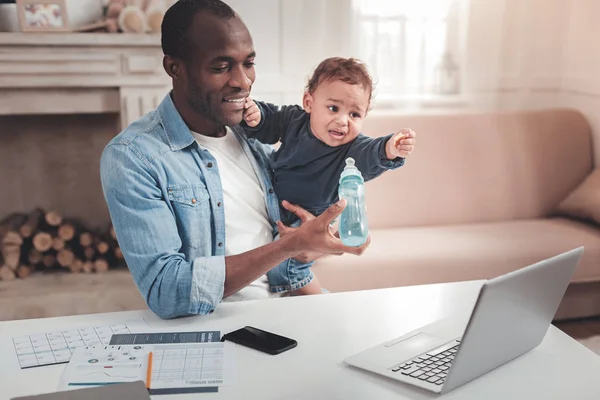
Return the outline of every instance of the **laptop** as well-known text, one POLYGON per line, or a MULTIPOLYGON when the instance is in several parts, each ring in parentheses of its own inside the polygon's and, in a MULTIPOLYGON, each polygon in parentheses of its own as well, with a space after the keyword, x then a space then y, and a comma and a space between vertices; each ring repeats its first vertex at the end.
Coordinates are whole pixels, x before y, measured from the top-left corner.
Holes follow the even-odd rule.
POLYGON ((583 254, 583 246, 487 281, 482 286, 468 320, 457 318, 447 318, 422 327, 407 334, 351 356, 343 361, 347 364, 437 393, 446 393, 530 351, 541 343, 553 319, 573 274, 583 254))

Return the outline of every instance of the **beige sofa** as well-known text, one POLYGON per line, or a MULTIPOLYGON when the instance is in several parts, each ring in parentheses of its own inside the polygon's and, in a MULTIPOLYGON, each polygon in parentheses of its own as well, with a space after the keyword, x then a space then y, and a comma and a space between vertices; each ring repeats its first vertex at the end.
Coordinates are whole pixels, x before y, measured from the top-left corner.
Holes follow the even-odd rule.
POLYGON ((557 319, 596 315, 600 315, 600 226, 569 218, 555 217, 558 204, 585 180, 593 169, 591 131, 586 119, 574 110, 556 110, 453 115, 421 115, 375 114, 368 116, 364 131, 372 136, 383 135, 407 126, 417 132, 417 146, 405 166, 366 184, 367 210, 371 231, 372 243, 362 256, 327 257, 317 260, 314 270, 323 285, 333 292, 491 278, 579 246, 585 246, 585 253, 557 315, 557 319))

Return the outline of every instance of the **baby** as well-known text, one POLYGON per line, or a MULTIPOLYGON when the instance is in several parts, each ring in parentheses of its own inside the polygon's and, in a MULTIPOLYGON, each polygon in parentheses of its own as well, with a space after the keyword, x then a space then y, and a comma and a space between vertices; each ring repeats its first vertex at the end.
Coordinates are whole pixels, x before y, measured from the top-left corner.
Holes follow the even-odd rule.
MULTIPOLYGON (((370 107, 373 84, 366 67, 358 59, 334 57, 321 61, 309 81, 303 97, 303 108, 297 105, 278 106, 247 98, 242 125, 248 136, 268 144, 282 142, 271 158, 274 188, 279 198, 300 206, 315 215, 319 215, 338 200, 338 188, 340 175, 345 166, 345 159, 352 156, 365 181, 373 179, 385 172, 402 166, 414 147, 417 134, 408 128, 381 138, 371 138, 360 133, 370 107)), ((316 294, 322 292, 321 286, 310 269, 311 263, 305 264, 293 259, 269 271, 267 275, 271 292, 289 292, 293 295, 316 294)), ((280 213, 284 225, 298 226, 300 222, 289 205, 285 204, 280 213)))

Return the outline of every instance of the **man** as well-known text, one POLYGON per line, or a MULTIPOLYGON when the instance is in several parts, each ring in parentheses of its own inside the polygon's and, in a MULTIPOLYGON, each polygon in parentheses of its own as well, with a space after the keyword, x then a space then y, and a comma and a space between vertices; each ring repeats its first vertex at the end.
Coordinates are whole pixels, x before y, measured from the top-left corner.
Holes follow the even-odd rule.
POLYGON ((270 181, 267 161, 270 148, 246 138, 238 126, 242 119, 244 104, 255 78, 253 41, 245 25, 230 7, 218 0, 179 0, 165 13, 162 28, 163 67, 173 82, 173 90, 155 110, 129 126, 106 146, 101 159, 101 177, 104 193, 121 248, 134 279, 150 308, 162 318, 211 313, 223 299, 233 300, 265 298, 269 296, 265 273, 291 257, 307 261, 325 254, 362 253, 368 244, 355 248, 345 246, 329 231, 329 225, 342 210, 345 203, 337 203, 317 219, 293 204, 287 207, 301 217, 303 224, 297 229, 283 229, 281 239, 273 241, 279 216, 278 202, 270 181))

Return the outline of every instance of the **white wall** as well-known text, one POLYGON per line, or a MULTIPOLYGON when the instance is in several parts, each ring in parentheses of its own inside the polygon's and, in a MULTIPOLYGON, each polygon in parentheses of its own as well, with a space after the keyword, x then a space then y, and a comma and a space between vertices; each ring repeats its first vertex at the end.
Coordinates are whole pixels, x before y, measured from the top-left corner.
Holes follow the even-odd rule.
POLYGON ((351 15, 351 0, 251 0, 225 0, 242 17, 252 34, 257 55, 256 61, 257 78, 253 90, 254 96, 263 100, 279 103, 300 103, 304 87, 311 72, 321 60, 329 56, 347 53, 348 40, 350 29, 348 22, 351 15))
POLYGON ((551 107, 556 105, 562 71, 564 32, 560 27, 564 25, 564 17, 566 0, 471 0, 469 11, 465 80, 467 92, 479 101, 473 101, 481 107, 510 109, 551 107))
POLYGON ((596 21, 600 11, 600 0, 471 0, 469 7, 469 21, 467 37, 466 72, 467 89, 472 99, 472 106, 485 109, 530 109, 552 107, 565 107, 577 109, 586 116, 592 127, 596 165, 600 162, 600 51, 600 24, 596 21))
MULTIPOLYGON (((462 36, 465 41, 465 56, 460 62, 467 96, 473 98, 472 107, 493 107, 511 108, 552 106, 556 104, 556 95, 561 79, 561 53, 564 31, 558 28, 563 25, 567 0, 459 0, 463 11, 462 36)), ((356 55, 352 48, 352 0, 226 0, 246 22, 253 36, 257 53, 257 80, 253 91, 257 97, 276 102, 300 102, 303 88, 310 73, 319 61, 332 55, 356 55)))
POLYGON ((594 150, 596 166, 600 165, 600 31, 600 25, 597 20, 600 13, 600 1, 594 0, 571 0, 569 4, 569 12, 565 17, 568 27, 565 32, 565 41, 564 62, 560 94, 558 100, 560 106, 575 108, 583 112, 591 123, 594 136, 594 150))
MULTIPOLYGON (((463 10, 462 36, 464 40, 464 55, 461 63, 467 109, 523 109, 557 107, 573 107, 582 111, 590 121, 595 134, 595 158, 600 161, 600 51, 600 24, 596 22, 600 11, 600 0, 460 0, 463 10)), ((352 49, 352 0, 226 0, 245 20, 253 36, 257 53, 257 78, 253 95, 264 100, 281 103, 299 103, 308 76, 319 61, 333 55, 354 55, 352 49)))

